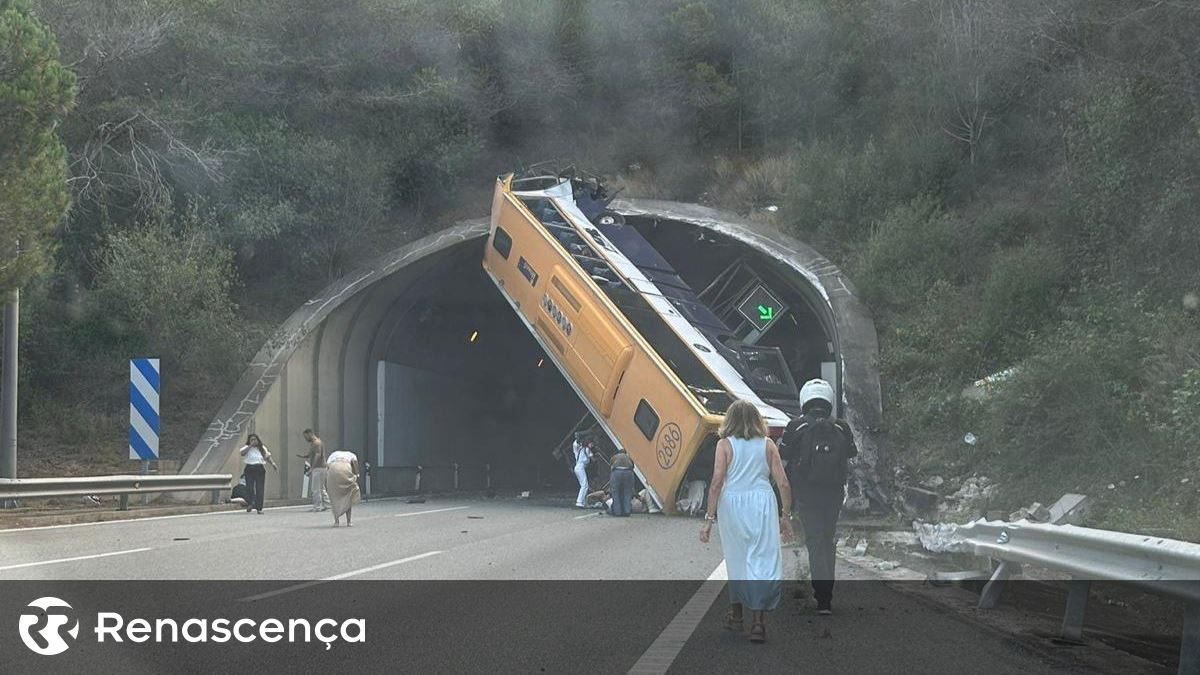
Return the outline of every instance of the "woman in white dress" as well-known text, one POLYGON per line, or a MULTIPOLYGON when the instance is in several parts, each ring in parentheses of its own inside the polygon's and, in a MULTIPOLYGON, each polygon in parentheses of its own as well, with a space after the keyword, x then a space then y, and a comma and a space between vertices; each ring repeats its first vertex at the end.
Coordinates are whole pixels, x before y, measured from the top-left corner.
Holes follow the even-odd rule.
POLYGON ((725 619, 726 629, 741 631, 744 626, 743 610, 748 608, 752 612, 751 642, 765 642, 765 613, 776 608, 781 597, 783 572, 781 538, 792 539, 790 522, 791 492, 777 447, 766 435, 766 426, 756 406, 740 399, 730 406, 720 429, 705 521, 700 534, 700 542, 709 542, 712 523, 717 521, 728 576, 731 608, 725 619), (772 478, 778 488, 783 506, 782 519, 779 504, 771 485, 772 478))

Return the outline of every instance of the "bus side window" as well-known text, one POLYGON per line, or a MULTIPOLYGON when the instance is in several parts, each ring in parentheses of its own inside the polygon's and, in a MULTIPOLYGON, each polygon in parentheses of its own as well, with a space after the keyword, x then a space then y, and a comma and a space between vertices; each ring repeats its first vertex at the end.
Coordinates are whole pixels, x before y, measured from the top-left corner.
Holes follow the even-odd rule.
POLYGON ((510 235, 502 228, 497 226, 492 242, 493 247, 504 259, 508 259, 511 252, 513 241, 510 235))
POLYGON ((634 420, 636 425, 648 441, 653 439, 659 425, 659 416, 647 402, 645 399, 641 399, 635 411, 634 420))

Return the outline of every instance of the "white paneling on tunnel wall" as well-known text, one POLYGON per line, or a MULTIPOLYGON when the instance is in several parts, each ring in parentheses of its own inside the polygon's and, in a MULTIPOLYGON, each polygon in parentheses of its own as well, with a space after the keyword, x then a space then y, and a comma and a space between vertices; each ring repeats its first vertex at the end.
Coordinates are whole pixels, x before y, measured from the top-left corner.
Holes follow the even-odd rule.
MULTIPOLYGON (((186 461, 182 473, 240 473, 239 449, 250 431, 260 435, 276 457, 281 472, 267 475, 268 497, 300 497, 303 481, 304 428, 313 427, 331 449, 348 448, 373 464, 373 488, 377 491, 405 489, 412 477, 399 467, 420 463, 492 464, 498 485, 541 485, 549 451, 582 414, 582 406, 553 366, 539 358, 539 348, 483 274, 480 263, 488 225, 483 219, 458 224, 392 251, 335 282, 294 312, 261 348, 186 461)), ((700 231, 744 249, 785 278, 808 300, 834 346, 847 414, 856 430, 866 473, 874 475, 882 455, 881 408, 875 329, 869 315, 836 265, 774 227, 694 205, 640 200, 618 200, 612 207, 626 215, 657 219, 700 231)))

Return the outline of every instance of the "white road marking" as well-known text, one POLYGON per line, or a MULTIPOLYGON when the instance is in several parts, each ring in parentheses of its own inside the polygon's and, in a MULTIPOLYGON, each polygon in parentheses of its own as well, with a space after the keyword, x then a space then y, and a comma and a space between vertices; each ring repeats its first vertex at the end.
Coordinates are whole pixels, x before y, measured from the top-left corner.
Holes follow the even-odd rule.
POLYGON ((444 512, 468 509, 470 506, 459 506, 455 507, 451 507, 445 508, 395 514, 394 517, 406 517, 427 514, 444 512))
POLYGON ((289 586, 276 590, 250 596, 240 599, 241 602, 252 602, 315 586, 333 581, 341 580, 422 559, 441 554, 444 551, 430 551, 425 553, 344 573, 321 579, 309 581, 289 586))
POLYGON ((629 675, 662 675, 666 673, 725 585, 727 578, 726 564, 723 559, 706 580, 629 671, 629 675))
POLYGON ((0 566, 0 571, 4 571, 38 566, 70 562, 108 557, 149 551, 154 549, 147 547, 134 549, 82 556, 26 563, 4 566, 0 566))

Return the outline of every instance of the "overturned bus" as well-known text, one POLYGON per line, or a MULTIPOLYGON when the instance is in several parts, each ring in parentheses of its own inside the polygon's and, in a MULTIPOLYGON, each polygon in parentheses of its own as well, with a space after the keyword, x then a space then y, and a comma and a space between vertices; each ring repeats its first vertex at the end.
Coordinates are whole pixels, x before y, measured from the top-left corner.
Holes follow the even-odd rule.
MULTIPOLYGON (((626 449, 635 461, 637 475, 661 509, 674 511, 676 493, 697 456, 712 451, 723 415, 734 400, 747 400, 757 407, 775 437, 798 410, 797 386, 779 348, 749 344, 716 315, 638 230, 606 207, 611 199, 600 181, 571 174, 536 174, 501 176, 495 185, 488 240, 482 260, 485 271, 615 445, 626 449)), ((778 317, 770 299, 749 295, 743 302, 766 329, 778 317)))

